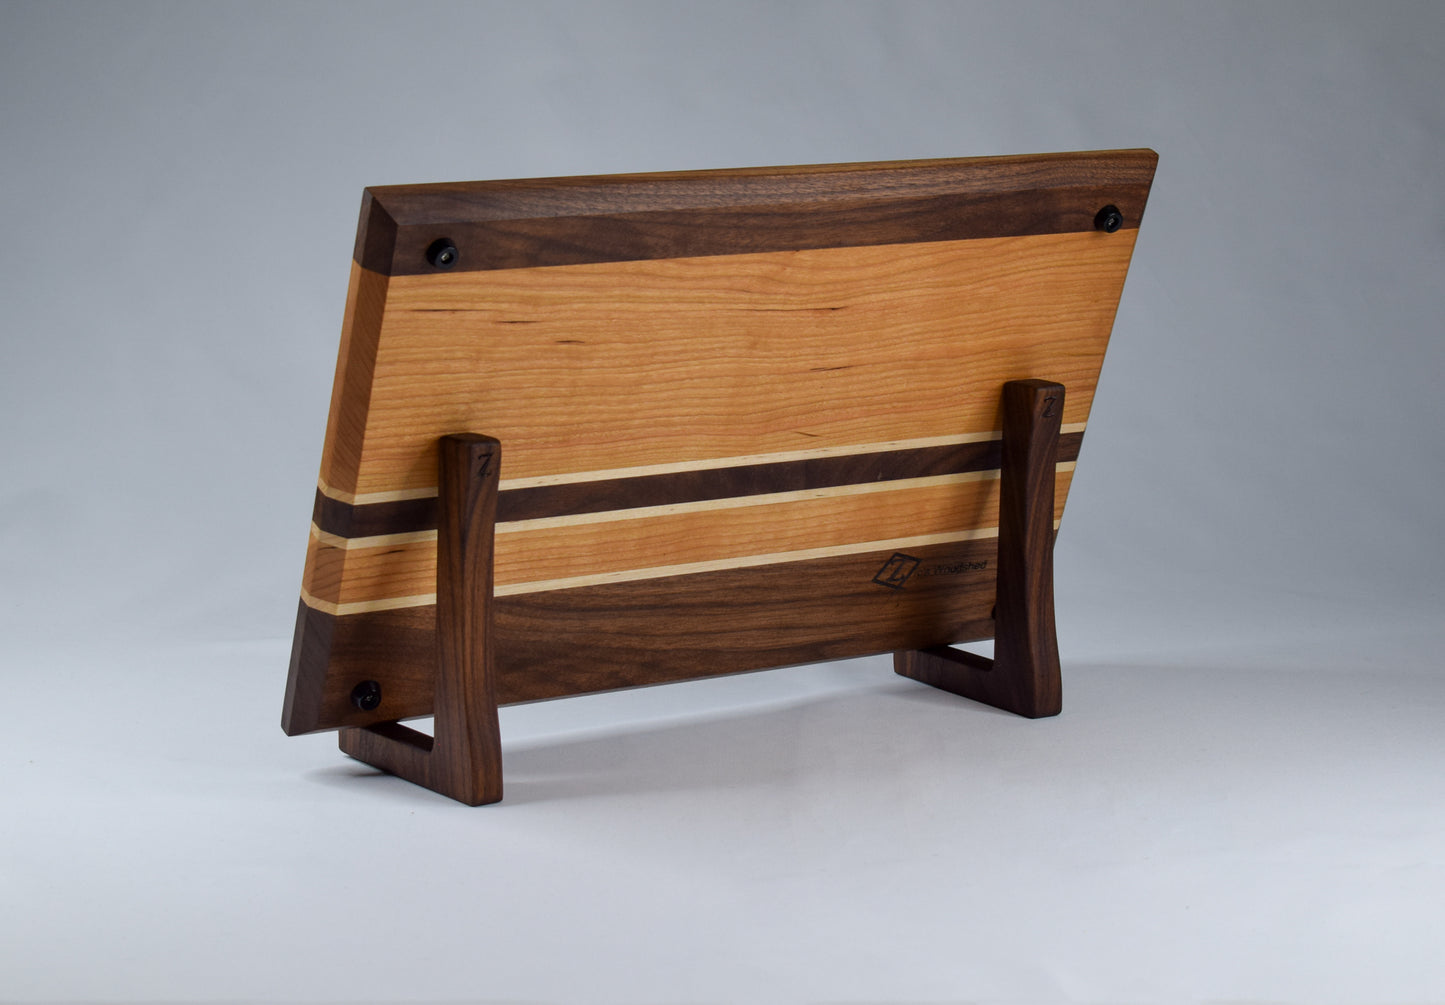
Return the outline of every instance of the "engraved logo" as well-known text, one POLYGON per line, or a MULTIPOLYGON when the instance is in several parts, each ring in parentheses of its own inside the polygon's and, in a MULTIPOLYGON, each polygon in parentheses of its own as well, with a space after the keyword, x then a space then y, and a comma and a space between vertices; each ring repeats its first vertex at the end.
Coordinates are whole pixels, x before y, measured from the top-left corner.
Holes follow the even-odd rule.
POLYGON ((961 560, 949 563, 935 564, 925 568, 917 574, 922 578, 944 576, 955 576, 965 573, 985 570, 988 566, 987 560, 979 560, 973 561, 961 560))
POLYGON ((873 577, 873 582, 890 589, 901 590, 918 567, 920 560, 902 553, 894 553, 873 577))

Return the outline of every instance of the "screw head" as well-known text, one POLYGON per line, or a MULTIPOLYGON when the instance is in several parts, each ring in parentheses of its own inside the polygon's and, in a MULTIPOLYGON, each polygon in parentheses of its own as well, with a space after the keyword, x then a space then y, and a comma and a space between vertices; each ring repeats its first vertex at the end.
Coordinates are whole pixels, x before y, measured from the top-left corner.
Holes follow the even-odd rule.
POLYGON ((459 259, 459 253, 454 243, 448 238, 440 238, 432 242, 426 251, 426 258, 429 264, 436 268, 445 269, 453 267, 459 259))
POLYGON ((356 685, 351 692, 350 699, 353 705, 359 710, 368 712, 376 709, 381 702, 381 687, 378 681, 372 680, 366 680, 356 685))
POLYGON ((1108 233, 1114 233, 1122 227, 1123 217, 1117 206, 1110 204, 1099 210, 1094 219, 1095 228, 1108 233))

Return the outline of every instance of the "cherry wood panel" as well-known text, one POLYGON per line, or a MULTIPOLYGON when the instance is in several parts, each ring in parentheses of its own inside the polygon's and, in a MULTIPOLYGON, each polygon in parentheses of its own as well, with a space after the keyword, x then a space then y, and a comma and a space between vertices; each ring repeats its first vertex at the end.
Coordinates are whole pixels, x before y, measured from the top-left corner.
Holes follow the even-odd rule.
POLYGON ((359 468, 361 447, 365 436, 377 350, 381 339, 381 324, 387 297, 387 279, 353 264, 350 278, 321 463, 323 478, 327 472, 354 472, 359 468))
POLYGON ((434 490, 438 434, 483 429, 508 446, 503 482, 572 473, 998 431, 998 390, 1005 381, 1044 374, 1071 389, 1066 425, 1085 424, 1136 233, 1123 231, 740 256, 393 278, 388 285, 368 397, 343 410, 327 436, 342 439, 364 428, 362 443, 335 446, 320 476, 326 494, 339 499, 434 490))

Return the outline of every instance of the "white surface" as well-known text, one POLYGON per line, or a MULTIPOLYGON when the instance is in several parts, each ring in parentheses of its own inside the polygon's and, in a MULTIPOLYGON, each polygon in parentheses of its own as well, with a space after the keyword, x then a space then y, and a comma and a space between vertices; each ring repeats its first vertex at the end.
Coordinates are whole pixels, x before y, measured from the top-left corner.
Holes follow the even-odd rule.
POLYGON ((97 686, 95 656, 49 657, 9 693, 15 705, 55 710, 12 725, 4 800, 11 814, 0 853, 7 864, 0 946, 5 999, 630 1002, 1240 1002, 1422 1002, 1439 1000, 1445 979, 1439 911, 1445 902, 1445 773, 1439 771, 1445 688, 1435 662, 1445 632, 1381 639, 1379 663, 1324 643, 1263 659, 1068 667, 1066 714, 1053 720, 1023 721, 896 677, 877 659, 504 710, 507 799, 498 806, 468 809, 342 758, 329 735, 289 741, 274 728, 274 689, 248 684, 287 655, 279 642, 138 652, 104 666, 115 677, 153 673, 168 696, 97 686))
POLYGON ((0 1001, 106 1000, 668 1002, 1445 1002, 1442 668, 1445 315, 1445 5, 640 4, 6 4, 0 11, 0 685, 10 715, 0 741, 0 1001), (369 184, 1022 152, 1152 145, 1162 157, 1056 553, 1066 713, 1045 723, 1020 721, 896 679, 876 660, 512 709, 504 717, 508 799, 471 811, 347 763, 328 736, 287 740, 276 725, 360 193, 369 184))

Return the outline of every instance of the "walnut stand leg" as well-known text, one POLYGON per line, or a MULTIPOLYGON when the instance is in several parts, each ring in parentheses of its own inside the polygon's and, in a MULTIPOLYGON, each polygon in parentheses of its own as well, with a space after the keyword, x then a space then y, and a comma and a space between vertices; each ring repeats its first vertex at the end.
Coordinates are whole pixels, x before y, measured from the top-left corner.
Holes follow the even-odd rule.
POLYGON ((472 806, 502 799, 502 763, 491 638, 494 540, 501 443, 489 437, 468 434, 443 437, 439 442, 437 604, 438 656, 434 738, 395 722, 340 730, 340 749, 354 758, 472 806))
POLYGON ((1031 718, 1057 715, 1061 709, 1061 680, 1053 601, 1053 564, 1055 467, 1064 397, 1064 386, 1039 379, 1006 382, 1003 391, 1003 428, 994 660, 944 646, 895 653, 896 673, 971 699, 1031 718))

